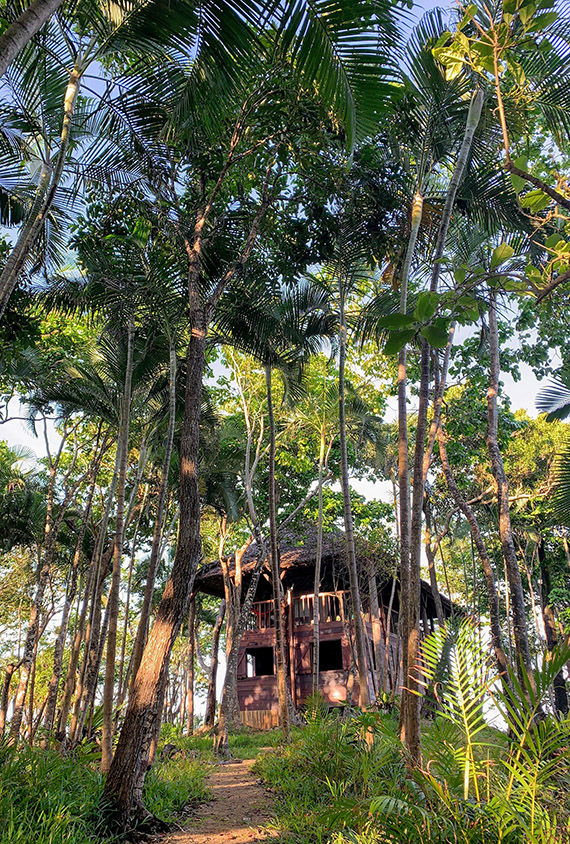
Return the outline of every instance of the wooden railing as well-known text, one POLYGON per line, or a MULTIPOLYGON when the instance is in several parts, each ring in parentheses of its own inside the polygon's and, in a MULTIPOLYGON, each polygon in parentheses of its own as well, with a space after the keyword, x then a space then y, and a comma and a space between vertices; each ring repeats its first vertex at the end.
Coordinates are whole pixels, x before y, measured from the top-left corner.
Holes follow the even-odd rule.
MULTIPOLYGON (((341 622, 346 610, 345 592, 337 592, 335 593, 320 593, 319 597, 320 611, 320 623, 337 622, 341 622)), ((294 598, 293 603, 293 616, 295 625, 308 625, 313 622, 314 614, 313 608, 314 604, 314 594, 309 594, 294 598)))
POLYGON ((253 604, 250 616, 249 615, 246 630, 263 630, 275 627, 274 611, 273 600, 268 601, 258 602, 253 604))
MULTIPOLYGON (((320 611, 320 623, 340 622, 350 616, 348 599, 348 592, 324 592, 319 595, 320 611)), ((250 631, 257 630, 261 631, 274 628, 275 624, 273 600, 254 603, 247 623, 246 629, 250 631)), ((313 608, 314 598, 313 593, 293 598, 293 622, 295 626, 311 625, 313 621, 313 608)), ((396 635, 398 628, 398 613, 392 612, 390 627, 390 631, 396 635)), ((365 611, 364 616, 366 621, 370 622, 370 613, 365 611)))

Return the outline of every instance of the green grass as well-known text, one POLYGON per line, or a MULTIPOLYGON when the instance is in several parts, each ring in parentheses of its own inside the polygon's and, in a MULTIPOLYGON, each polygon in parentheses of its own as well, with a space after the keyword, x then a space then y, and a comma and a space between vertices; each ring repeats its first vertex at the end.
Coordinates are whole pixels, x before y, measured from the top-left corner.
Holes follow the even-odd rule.
MULTIPOLYGON (((16 750, 0 745, 0 844, 111 844, 120 840, 107 836, 102 827, 100 805, 103 781, 97 769, 98 756, 84 749, 72 757, 62 757, 53 751, 22 746, 16 750)), ((182 755, 156 765, 148 776, 145 786, 145 802, 149 810, 168 823, 176 819, 188 804, 194 804, 207 798, 206 780, 209 768, 199 760, 182 755)))
POLYGON ((508 755, 506 735, 489 728, 485 735, 485 746, 477 750, 482 800, 464 799, 461 754, 462 736, 455 726, 441 719, 423 725, 424 768, 409 775, 398 736, 396 716, 367 713, 354 715, 343 719, 334 714, 316 717, 297 733, 291 744, 258 757, 253 770, 272 788, 276 796, 274 824, 276 839, 284 844, 429 844, 498 844, 559 844, 570 841, 570 801, 563 766, 551 784, 540 792, 540 826, 533 835, 529 831, 527 792, 522 787, 507 800, 505 796, 506 773, 503 761, 508 755), (371 744, 365 740, 367 728, 375 738, 371 744))
POLYGON ((190 759, 185 755, 178 755, 173 758, 162 763, 158 763, 148 775, 145 784, 144 802, 147 808, 156 816, 169 823, 177 819, 189 807, 194 806, 208 798, 209 794, 206 784, 209 768, 204 762, 198 759, 190 759))
MULTIPOLYGON (((257 757, 263 748, 277 748, 282 744, 283 734, 281 730, 273 730, 265 732, 255 732, 245 728, 241 731, 232 733, 229 737, 230 753, 234 758, 245 759, 257 757)), ((214 761, 213 744, 213 739, 211 735, 205 734, 186 736, 181 728, 170 724, 164 724, 161 733, 160 747, 167 743, 171 743, 187 754, 195 754, 205 760, 214 761)), ((295 738, 300 732, 299 728, 294 728, 292 734, 295 738)))

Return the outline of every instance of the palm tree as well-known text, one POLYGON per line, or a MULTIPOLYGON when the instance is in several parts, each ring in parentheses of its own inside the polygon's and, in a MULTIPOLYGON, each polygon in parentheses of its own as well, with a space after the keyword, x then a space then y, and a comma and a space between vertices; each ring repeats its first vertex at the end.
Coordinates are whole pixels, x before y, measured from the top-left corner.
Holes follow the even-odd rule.
MULTIPOLYGON (((275 113, 271 117, 271 131, 261 131, 259 147, 243 134, 251 125, 252 110, 267 99, 272 64, 265 61, 263 86, 249 73, 241 78, 249 89, 237 102, 228 98, 224 104, 235 109, 224 121, 216 121, 216 128, 230 134, 223 137, 223 159, 214 179, 208 183, 209 172, 200 182, 207 189, 201 194, 191 227, 179 218, 179 226, 188 262, 187 282, 190 338, 186 356, 186 402, 181 442, 180 529, 177 549, 172 571, 144 652, 143 663, 135 679, 117 749, 105 786, 105 799, 121 825, 129 825, 136 814, 146 814, 142 805, 140 784, 154 722, 161 717, 157 707, 165 681, 170 650, 186 614, 196 568, 200 557, 200 499, 198 482, 200 413, 207 332, 216 308, 232 280, 243 270, 255 247, 268 210, 276 200, 277 148, 266 139, 277 130, 289 135, 300 102, 296 98, 282 127, 275 127, 275 113), (265 153, 257 166, 264 168, 258 182, 257 205, 248 220, 240 245, 235 247, 231 259, 215 277, 211 276, 214 262, 207 262, 208 228, 225 220, 214 212, 224 197, 229 170, 252 154, 252 150, 265 153)), ((381 9, 372 27, 355 16, 355 7, 339 9, 333 25, 322 26, 327 4, 304 6, 303 14, 280 28, 274 41, 272 31, 263 32, 274 49, 284 31, 292 53, 291 71, 301 74, 306 83, 312 77, 322 102, 330 103, 345 125, 351 141, 359 124, 369 127, 371 114, 366 107, 360 112, 360 95, 377 109, 378 81, 383 82, 387 65, 377 45, 385 43, 386 31, 391 30, 392 12, 381 9)), ((211 102, 211 82, 204 101, 211 102)), ((163 115, 165 102, 161 96, 159 111, 163 115)), ((178 106, 172 117, 180 118, 178 106)))
POLYGON ((330 333, 334 323, 328 310, 328 301, 324 291, 305 282, 299 282, 293 287, 275 291, 269 286, 263 289, 259 282, 247 285, 239 299, 239 309, 220 309, 217 318, 217 325, 224 329, 226 342, 251 352, 262 362, 265 372, 269 441, 268 457, 269 469, 268 489, 269 539, 269 556, 271 568, 276 636, 276 652, 280 721, 285 737, 288 739, 291 703, 286 668, 286 655, 283 621, 283 606, 280 571, 277 515, 275 489, 276 431, 274 411, 272 370, 277 369, 291 385, 291 378, 297 381, 310 354, 314 354, 330 333))

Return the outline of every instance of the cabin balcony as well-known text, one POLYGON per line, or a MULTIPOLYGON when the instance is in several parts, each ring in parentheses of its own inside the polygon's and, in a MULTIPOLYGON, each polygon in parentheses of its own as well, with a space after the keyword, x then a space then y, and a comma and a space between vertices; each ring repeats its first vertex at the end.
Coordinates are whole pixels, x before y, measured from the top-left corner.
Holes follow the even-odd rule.
MULTIPOLYGON (((349 595, 347 591, 321 592, 319 596, 320 612, 320 624, 342 624, 351 617, 349 595)), ((273 600, 254 602, 245 630, 260 632, 274 630, 275 624, 273 600)), ((313 593, 291 597, 291 613, 290 617, 292 626, 296 628, 309 627, 313 625, 313 614, 314 597, 313 593)), ((390 632, 397 635, 398 623, 398 614, 393 610, 390 621, 390 632)), ((369 610, 365 608, 363 615, 366 622, 371 623, 371 618, 369 610)), ((386 608, 382 608, 382 614, 386 614, 386 608)))
MULTIPOLYGON (((319 594, 320 612, 320 624, 341 623, 347 616, 347 592, 327 592, 319 594)), ((275 624, 273 600, 254 602, 246 627, 246 631, 262 631, 274 629, 275 624)), ((312 625, 314 616, 313 612, 314 594, 293 597, 292 602, 292 620, 295 627, 312 625)))

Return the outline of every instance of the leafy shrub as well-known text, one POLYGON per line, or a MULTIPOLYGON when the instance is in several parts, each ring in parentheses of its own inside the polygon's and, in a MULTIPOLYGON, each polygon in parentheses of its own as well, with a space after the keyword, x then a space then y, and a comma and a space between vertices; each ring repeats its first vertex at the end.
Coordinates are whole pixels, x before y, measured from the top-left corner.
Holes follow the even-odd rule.
MULTIPOLYGON (((23 746, 16 749, 0 744, 0 844, 109 844, 120 840, 108 836, 103 827, 101 808, 103 781, 88 745, 72 757, 63 757, 53 751, 23 746)), ((157 764, 148 776, 145 785, 145 801, 149 809, 163 820, 169 822, 188 804, 205 798, 207 769, 197 761, 180 757, 157 764)))
POLYGON ((145 805, 152 813, 167 822, 171 822, 190 804, 195 804, 206 799, 209 794, 205 784, 208 772, 207 766, 195 760, 190 760, 183 754, 156 765, 148 775, 145 784, 145 805))
POLYGON ((408 844, 462 842, 466 844, 560 844, 570 842, 570 718, 557 719, 549 710, 548 694, 554 677, 570 654, 565 650, 542 660, 540 669, 520 682, 514 672, 509 676, 507 690, 503 689, 469 620, 458 629, 446 628, 428 637, 423 650, 422 673, 428 685, 440 668, 443 650, 450 656, 445 682, 438 690, 439 715, 423 727, 423 768, 408 772, 394 717, 376 712, 322 715, 316 707, 313 719, 290 746, 259 758, 255 768, 277 793, 277 827, 294 844, 408 844), (488 726, 484 716, 491 704, 501 714, 509 733, 488 726))

